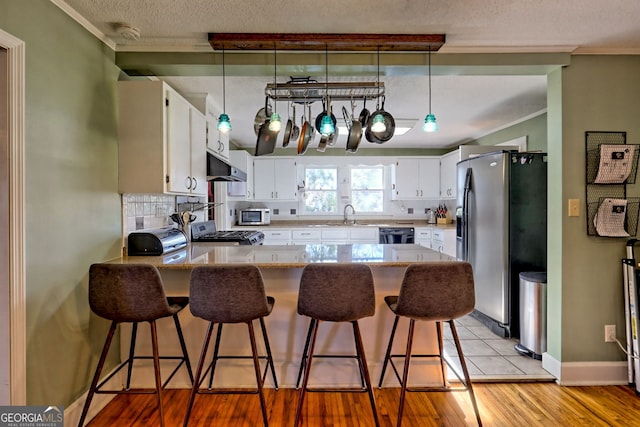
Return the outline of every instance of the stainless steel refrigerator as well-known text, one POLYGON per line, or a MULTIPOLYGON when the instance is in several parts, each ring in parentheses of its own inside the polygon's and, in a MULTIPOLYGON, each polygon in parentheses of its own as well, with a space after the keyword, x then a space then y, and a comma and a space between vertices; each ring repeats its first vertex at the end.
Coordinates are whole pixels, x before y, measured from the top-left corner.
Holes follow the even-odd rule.
POLYGON ((457 257, 473 264, 476 304, 472 315, 488 326, 496 334, 505 337, 519 337, 519 273, 524 272, 545 272, 547 253, 547 157, 545 153, 520 153, 513 151, 500 151, 463 160, 457 164, 457 257))

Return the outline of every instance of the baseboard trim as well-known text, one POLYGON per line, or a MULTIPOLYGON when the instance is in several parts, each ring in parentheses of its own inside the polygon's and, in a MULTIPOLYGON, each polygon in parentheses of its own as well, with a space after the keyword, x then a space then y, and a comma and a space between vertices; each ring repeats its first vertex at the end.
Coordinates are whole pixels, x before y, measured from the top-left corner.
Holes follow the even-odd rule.
MULTIPOLYGON (((88 391, 81 396, 67 407, 65 408, 64 415, 64 423, 65 427, 75 427, 78 425, 87 396, 88 391)), ((116 395, 112 394, 94 394, 94 396, 85 421, 85 425, 89 423, 92 419, 114 399, 116 395)), ((122 372, 115 375, 114 380, 118 380, 118 377, 122 375, 122 372)), ((105 378, 117 369, 115 367, 111 372, 104 376, 105 378)))
POLYGON ((561 362, 551 356, 547 353, 543 353, 542 364, 543 368, 556 377, 559 385, 566 386, 593 386, 616 385, 628 385, 628 365, 626 361, 614 362, 605 361, 601 362, 561 362))

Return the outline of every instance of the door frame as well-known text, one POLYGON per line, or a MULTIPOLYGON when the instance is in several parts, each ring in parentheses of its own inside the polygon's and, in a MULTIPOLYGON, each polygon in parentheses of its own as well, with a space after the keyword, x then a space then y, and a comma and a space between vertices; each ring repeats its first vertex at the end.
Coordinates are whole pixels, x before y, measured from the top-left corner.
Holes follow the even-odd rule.
POLYGON ((10 350, 10 395, 11 405, 26 405, 26 294, 25 290, 26 278, 25 223, 25 88, 25 42, 0 29, 0 46, 8 51, 8 146, 9 186, 10 190, 9 201, 9 258, 10 350))

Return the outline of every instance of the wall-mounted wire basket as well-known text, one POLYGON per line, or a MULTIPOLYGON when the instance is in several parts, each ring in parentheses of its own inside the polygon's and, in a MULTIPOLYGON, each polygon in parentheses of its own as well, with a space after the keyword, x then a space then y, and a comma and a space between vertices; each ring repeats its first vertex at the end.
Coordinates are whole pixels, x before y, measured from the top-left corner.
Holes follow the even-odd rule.
POLYGON ((588 235, 603 237, 617 237, 628 238, 637 235, 638 222, 640 211, 640 197, 625 198, 603 197, 587 204, 587 221, 588 235))

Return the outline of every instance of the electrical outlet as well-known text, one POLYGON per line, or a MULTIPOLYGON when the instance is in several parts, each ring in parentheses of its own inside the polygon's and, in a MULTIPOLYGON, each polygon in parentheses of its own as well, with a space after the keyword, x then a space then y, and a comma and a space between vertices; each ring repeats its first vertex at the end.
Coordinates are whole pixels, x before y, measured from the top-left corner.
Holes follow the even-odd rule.
POLYGON ((616 325, 605 325, 605 342, 615 342, 616 340, 616 325))

